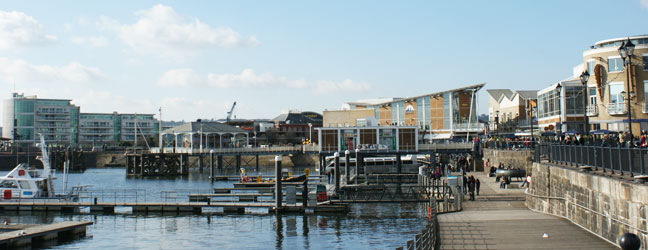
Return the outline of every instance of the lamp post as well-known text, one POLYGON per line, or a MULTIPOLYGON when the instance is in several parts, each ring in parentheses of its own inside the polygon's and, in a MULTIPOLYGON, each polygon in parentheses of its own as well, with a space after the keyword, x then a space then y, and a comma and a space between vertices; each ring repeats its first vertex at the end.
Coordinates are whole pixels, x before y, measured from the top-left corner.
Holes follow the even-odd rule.
POLYGON ((587 112, 587 84, 590 75, 587 69, 580 76, 580 80, 583 87, 583 108, 584 108, 583 112, 584 135, 588 135, 589 126, 587 112))
POLYGON ((308 123, 309 129, 309 142, 312 143, 312 123, 308 123))
POLYGON ((499 136, 499 112, 501 111, 497 110, 496 113, 495 121, 496 125, 495 123, 496 127, 496 135, 499 136))
POLYGON ((632 128, 631 123, 632 125, 632 120, 630 102, 631 97, 630 92, 631 94, 630 87, 630 74, 632 57, 634 52, 635 45, 631 42, 629 37, 626 42, 622 43, 622 44, 618 49, 619 54, 623 58, 626 69, 627 76, 626 81, 626 88, 628 92, 627 110, 628 118, 628 130, 630 134, 630 140, 632 143, 633 137, 632 128))

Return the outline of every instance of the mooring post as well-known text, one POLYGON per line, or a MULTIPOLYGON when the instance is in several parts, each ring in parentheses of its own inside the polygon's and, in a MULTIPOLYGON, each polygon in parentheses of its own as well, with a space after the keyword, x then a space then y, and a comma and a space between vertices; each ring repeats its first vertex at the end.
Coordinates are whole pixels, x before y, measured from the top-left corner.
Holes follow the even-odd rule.
POLYGON ((275 155, 275 201, 276 213, 280 213, 281 209, 282 209, 282 193, 281 172, 282 174, 281 165, 282 157, 281 155, 277 155, 276 157, 275 155))
POLYGON ((349 150, 345 150, 345 184, 348 184, 350 180, 350 169, 349 171, 350 165, 350 152, 349 150))
POLYGON ((302 190, 302 206, 304 210, 308 207, 308 176, 306 180, 304 180, 302 190))
POLYGON ((355 175, 354 184, 358 184, 359 162, 360 162, 359 155, 360 150, 359 149, 355 149, 355 162, 356 160, 355 168, 355 172, 354 170, 355 175))
POLYGON ((202 175, 203 171, 203 169, 202 158, 203 160, 202 151, 198 156, 199 174, 200 172, 202 175))
POLYGON ((183 168, 184 167, 183 164, 183 154, 180 154, 180 174, 182 175, 184 173, 183 168))
POLYGON ((334 155, 334 177, 335 187, 335 191, 336 195, 339 191, 340 187, 340 167, 339 156, 339 152, 335 152, 334 155))
POLYGON ((213 182, 214 180, 214 169, 213 158, 214 150, 210 150, 210 181, 213 182))

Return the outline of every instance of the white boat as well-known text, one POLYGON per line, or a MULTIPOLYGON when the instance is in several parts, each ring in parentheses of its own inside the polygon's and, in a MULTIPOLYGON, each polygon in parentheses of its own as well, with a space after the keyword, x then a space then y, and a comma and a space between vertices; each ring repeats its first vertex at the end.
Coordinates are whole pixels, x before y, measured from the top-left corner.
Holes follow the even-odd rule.
POLYGON ((70 193, 60 195, 56 195, 54 191, 53 180, 55 179, 54 172, 51 168, 44 137, 40 134, 40 145, 42 154, 36 158, 43 163, 43 169, 38 169, 31 167, 24 163, 18 165, 6 175, 0 178, 0 193, 2 200, 40 199, 76 200, 78 193, 83 187, 74 187, 70 193))

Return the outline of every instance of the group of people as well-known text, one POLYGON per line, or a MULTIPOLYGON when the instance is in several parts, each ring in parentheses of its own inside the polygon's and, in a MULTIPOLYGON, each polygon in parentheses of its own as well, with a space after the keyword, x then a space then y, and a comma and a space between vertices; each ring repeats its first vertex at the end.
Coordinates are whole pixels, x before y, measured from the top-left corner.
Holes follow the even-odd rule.
POLYGON ((480 189, 480 184, 481 186, 480 180, 472 175, 471 174, 468 178, 464 173, 463 178, 463 186, 464 194, 468 193, 470 197, 470 200, 473 201, 475 200, 475 192, 478 196, 479 195, 480 189))

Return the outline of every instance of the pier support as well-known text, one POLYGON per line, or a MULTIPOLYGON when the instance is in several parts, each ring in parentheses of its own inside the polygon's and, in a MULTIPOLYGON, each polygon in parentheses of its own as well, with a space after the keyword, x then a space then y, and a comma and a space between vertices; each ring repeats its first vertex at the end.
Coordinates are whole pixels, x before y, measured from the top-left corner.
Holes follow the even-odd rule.
POLYGON ((217 157, 217 161, 218 169, 221 170, 223 169, 223 157, 222 155, 218 155, 217 157))
POLYGON ((258 174, 259 170, 259 155, 257 155, 259 154, 255 155, 255 164, 256 162, 255 166, 255 169, 258 174))
POLYGON ((334 171, 335 191, 336 195, 339 191, 340 189, 340 167, 339 154, 340 153, 336 152, 334 154, 334 171))
POLYGON ((282 156, 279 155, 275 156, 275 207, 276 207, 275 211, 279 214, 282 208, 282 200, 283 196, 282 192, 281 173, 282 173, 281 166, 282 156))
POLYGON ((235 156, 236 168, 238 170, 240 170, 241 166, 241 155, 237 155, 235 156))
POLYGON ((214 180, 214 164, 213 159, 214 161, 214 155, 213 157, 214 151, 212 150, 210 150, 210 155, 209 153, 210 161, 210 181, 213 182, 214 180))
POLYGON ((201 173, 202 175, 203 171, 203 164, 202 160, 203 160, 202 154, 200 154, 198 155, 198 159, 199 173, 201 173))
POLYGON ((345 168, 344 166, 345 172, 345 184, 348 184, 350 180, 350 169, 349 171, 350 165, 350 152, 349 150, 345 150, 345 168))

